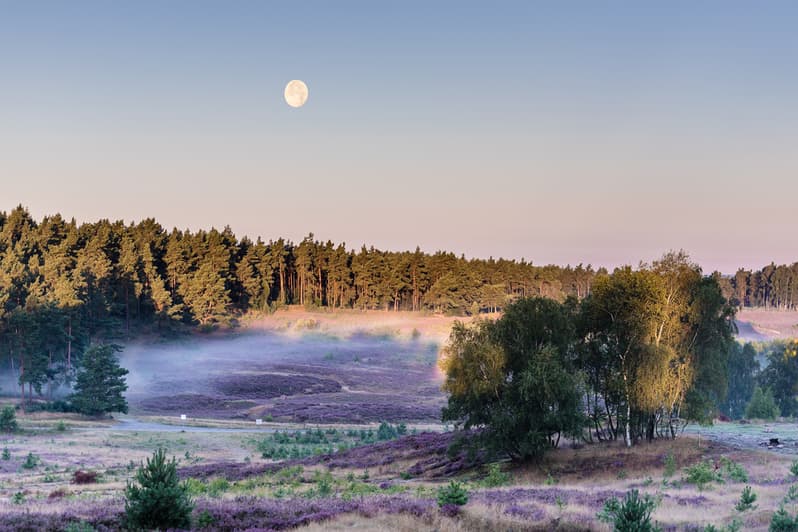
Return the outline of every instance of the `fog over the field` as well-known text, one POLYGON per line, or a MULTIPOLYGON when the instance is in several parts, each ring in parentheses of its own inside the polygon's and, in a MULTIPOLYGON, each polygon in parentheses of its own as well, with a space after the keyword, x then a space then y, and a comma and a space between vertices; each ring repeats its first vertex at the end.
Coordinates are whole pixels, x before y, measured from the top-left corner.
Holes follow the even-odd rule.
POLYGON ((373 361, 419 349, 419 343, 411 339, 382 335, 356 334, 342 336, 310 332, 302 333, 284 333, 269 331, 253 331, 232 337, 193 338, 189 340, 154 344, 135 343, 127 346, 120 354, 121 364, 130 371, 128 376, 129 394, 136 395, 146 393, 157 383, 176 382, 186 385, 195 383, 188 388, 174 389, 174 393, 206 393, 201 384, 205 378, 250 372, 255 373, 267 371, 270 366, 282 363, 309 366, 331 360, 350 362, 355 359, 373 361))

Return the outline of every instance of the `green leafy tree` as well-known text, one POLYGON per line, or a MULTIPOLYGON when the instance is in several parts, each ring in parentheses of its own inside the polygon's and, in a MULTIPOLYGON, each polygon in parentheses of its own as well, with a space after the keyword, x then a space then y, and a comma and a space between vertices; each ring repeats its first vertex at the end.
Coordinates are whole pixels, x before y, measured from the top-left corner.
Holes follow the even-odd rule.
POLYGON ((88 415, 95 416, 115 412, 127 413, 128 405, 123 393, 128 389, 125 380, 128 370, 121 367, 115 353, 120 349, 113 345, 99 345, 91 348, 84 354, 76 380, 74 391, 70 398, 72 405, 78 412, 88 415))
POLYGON ((759 376, 759 385, 770 390, 780 410, 781 415, 786 417, 798 414, 798 401, 795 400, 798 393, 798 339, 787 342, 777 342, 772 345, 767 355, 767 364, 759 376))
POLYGON ((754 392, 756 376, 759 370, 759 363, 756 358, 756 351, 752 343, 747 343, 743 346, 733 343, 729 352, 728 369, 728 394, 720 410, 733 419, 741 419, 745 414, 745 410, 754 392))
POLYGON ((582 427, 580 379, 571 364, 569 353, 574 339, 567 308, 554 301, 541 298, 531 298, 511 304, 502 318, 495 322, 481 321, 470 327, 460 324, 454 328, 441 361, 441 368, 446 374, 444 388, 449 394, 448 404, 443 413, 444 420, 459 422, 466 428, 482 427, 480 439, 488 448, 506 453, 516 459, 536 458, 557 445, 562 434, 578 436, 582 427))
POLYGON ((779 409, 774 398, 772 391, 768 388, 764 390, 757 386, 754 390, 751 400, 746 408, 745 415, 747 419, 756 419, 771 420, 776 418, 779 414, 779 409))
POLYGON ((125 513, 127 526, 133 529, 186 529, 191 527, 190 517, 194 506, 189 494, 187 486, 178 480, 176 459, 167 462, 165 449, 159 448, 137 471, 134 482, 128 482, 125 492, 125 513))

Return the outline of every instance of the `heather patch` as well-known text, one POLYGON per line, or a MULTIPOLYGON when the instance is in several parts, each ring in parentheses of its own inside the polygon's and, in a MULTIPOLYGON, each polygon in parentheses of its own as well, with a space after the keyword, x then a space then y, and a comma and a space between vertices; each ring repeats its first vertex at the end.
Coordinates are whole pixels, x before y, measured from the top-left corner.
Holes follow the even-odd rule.
POLYGON ((267 373, 259 374, 234 374, 215 379, 212 383, 212 387, 218 392, 226 396, 247 399, 268 399, 299 394, 305 394, 310 395, 324 393, 333 393, 341 390, 341 384, 335 380, 306 375, 288 375, 267 373))
POLYGON ((231 400, 226 398, 207 396, 209 395, 188 393, 184 394, 155 396, 140 400, 137 404, 138 410, 148 413, 169 413, 173 414, 190 412, 192 416, 223 417, 240 417, 242 412, 258 404, 252 401, 231 400))

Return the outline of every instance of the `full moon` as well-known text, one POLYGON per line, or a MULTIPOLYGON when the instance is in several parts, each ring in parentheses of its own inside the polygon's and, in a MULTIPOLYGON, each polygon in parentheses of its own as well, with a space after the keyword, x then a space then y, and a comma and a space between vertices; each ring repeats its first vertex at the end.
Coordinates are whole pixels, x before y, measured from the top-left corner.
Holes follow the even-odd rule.
POLYGON ((308 98, 308 87, 302 80, 291 80, 286 86, 284 92, 284 97, 287 104, 292 107, 297 108, 303 106, 306 102, 308 98))

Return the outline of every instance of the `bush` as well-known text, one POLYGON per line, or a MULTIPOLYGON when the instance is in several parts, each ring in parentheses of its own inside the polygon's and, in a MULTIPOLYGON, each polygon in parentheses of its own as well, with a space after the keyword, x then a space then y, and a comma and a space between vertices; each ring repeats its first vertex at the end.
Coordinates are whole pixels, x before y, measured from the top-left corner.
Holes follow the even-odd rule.
POLYGON ((666 456, 664 462, 664 472, 663 474, 665 478, 670 478, 675 474, 677 467, 675 458, 672 452, 669 452, 666 456))
POLYGON ((715 470, 713 464, 710 462, 701 462, 685 469, 686 475, 684 481, 691 484, 695 484, 698 488, 700 490, 704 489, 705 485, 711 482, 723 482, 721 475, 715 470))
POLYGON ((196 522, 197 527, 201 529, 213 527, 216 523, 215 517, 207 510, 203 510, 197 517, 196 522))
POLYGON ((216 497, 222 493, 230 489, 230 484, 228 480, 224 478, 215 478, 208 484, 207 489, 208 493, 213 497, 216 497))
POLYGON ((769 528, 769 532, 798 532, 798 516, 794 517, 787 512, 783 506, 781 506, 778 511, 775 512, 772 518, 769 528))
POLYGON ((76 412, 75 408, 68 402, 64 400, 56 400, 51 402, 46 401, 40 402, 35 402, 27 404, 25 408, 26 412, 32 413, 33 412, 46 412, 67 413, 76 412))
POLYGON ((723 456, 720 460, 724 471, 730 480, 737 482, 748 482, 748 475, 746 470, 739 464, 723 456))
POLYGON ((167 461, 165 450, 160 447, 138 470, 135 477, 135 483, 128 483, 125 491, 126 499, 125 506, 126 526, 136 529, 154 529, 189 528, 191 524, 190 520, 193 504, 185 484, 179 482, 176 467, 176 460, 167 461))
POLYGON ((736 510, 740 512, 745 512, 745 511, 754 509, 757 507, 753 504, 757 499, 757 495, 755 494, 750 486, 745 486, 745 487, 738 502, 735 507, 736 510))
POLYGON ((97 472, 91 471, 84 471, 78 470, 73 473, 72 483, 77 484, 91 484, 97 482, 97 472))
POLYGON ((451 481, 448 486, 439 488, 437 495, 437 501, 439 506, 442 507, 450 504, 460 506, 465 505, 468 501, 468 492, 461 484, 454 481, 451 481))
POLYGON ((26 500, 23 492, 15 492, 11 498, 11 503, 19 505, 24 504, 26 500))
POLYGON ((11 406, 5 406, 0 413, 0 431, 5 432, 15 432, 18 428, 18 424, 16 418, 16 414, 14 408, 11 406))
POLYGON ((776 402, 770 387, 763 391, 761 387, 755 387, 752 397, 746 408, 746 418, 751 419, 756 419, 771 420, 776 418, 780 414, 780 410, 776 402))
POLYGON ((501 471, 499 464, 490 464, 488 474, 483 480, 482 483, 485 487, 498 487, 509 483, 510 479, 509 474, 501 471))
POLYGON ((25 469, 33 469, 37 467, 39 463, 39 457, 31 452, 29 452, 25 460, 21 466, 25 469))
POLYGON ((64 532, 95 532, 96 529, 90 524, 83 521, 73 522, 68 525, 64 528, 64 532))
POLYGON ((10 451, 7 447, 5 447, 2 452, 2 459, 6 461, 10 460, 11 456, 10 451))
POLYGON ((640 497, 637 490, 628 491, 622 502, 614 497, 605 502, 603 510, 597 515, 598 519, 611 524, 615 532, 653 532, 659 530, 651 521, 651 514, 656 507, 656 502, 651 496, 647 495, 640 497))
POLYGON ((62 421, 58 421, 54 429, 58 432, 64 432, 67 430, 67 426, 65 422, 61 420, 62 421))
POLYGON ((706 526, 703 530, 703 532, 738 532, 742 529, 743 523, 738 519, 733 519, 730 523, 725 526, 717 527, 711 524, 706 526))

